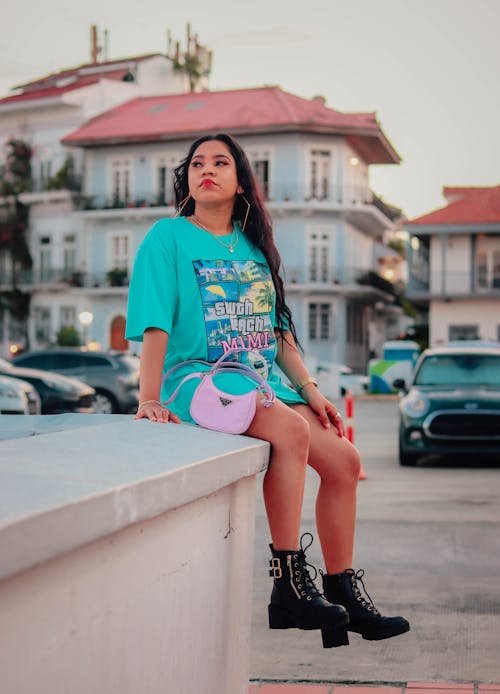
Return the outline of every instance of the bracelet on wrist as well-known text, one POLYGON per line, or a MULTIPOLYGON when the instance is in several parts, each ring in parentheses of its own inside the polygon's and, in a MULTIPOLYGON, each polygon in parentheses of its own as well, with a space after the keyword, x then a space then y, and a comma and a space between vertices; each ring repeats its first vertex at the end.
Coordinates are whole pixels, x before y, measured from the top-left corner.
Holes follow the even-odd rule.
POLYGON ((151 399, 139 403, 138 408, 139 409, 144 406, 144 405, 154 403, 152 404, 157 404, 161 405, 161 402, 157 400, 151 399))
POLYGON ((315 378, 310 376, 306 379, 300 383, 295 386, 297 393, 301 394, 300 393, 304 387, 310 384, 314 385, 314 386, 318 387, 318 383, 316 379, 315 378))

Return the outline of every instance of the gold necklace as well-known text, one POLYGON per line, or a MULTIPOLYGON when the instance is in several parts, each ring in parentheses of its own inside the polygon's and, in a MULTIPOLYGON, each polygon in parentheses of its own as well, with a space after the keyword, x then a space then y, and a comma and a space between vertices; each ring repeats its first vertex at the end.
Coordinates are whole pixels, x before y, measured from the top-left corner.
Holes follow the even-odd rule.
MULTIPOLYGON (((197 226, 208 233, 223 247, 231 253, 234 253, 234 250, 239 240, 238 225, 235 226, 236 232, 236 238, 227 245, 221 241, 219 235, 212 232, 208 229, 198 220, 194 214, 191 217, 191 218, 197 226)), ((230 235, 232 239, 234 228, 230 235)))

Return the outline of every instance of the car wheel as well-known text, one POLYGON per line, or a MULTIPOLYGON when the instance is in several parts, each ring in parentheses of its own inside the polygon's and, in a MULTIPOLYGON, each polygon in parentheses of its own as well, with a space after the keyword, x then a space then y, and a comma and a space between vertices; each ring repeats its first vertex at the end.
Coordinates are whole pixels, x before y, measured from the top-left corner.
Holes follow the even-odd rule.
POLYGON ((400 466, 416 466, 420 455, 413 452, 408 452, 404 450, 401 439, 401 435, 400 434, 399 445, 399 462, 400 466))
POLYGON ((116 401, 113 396, 108 393, 104 391, 96 390, 96 393, 94 397, 94 408, 96 414, 113 414, 118 412, 118 409, 116 401))

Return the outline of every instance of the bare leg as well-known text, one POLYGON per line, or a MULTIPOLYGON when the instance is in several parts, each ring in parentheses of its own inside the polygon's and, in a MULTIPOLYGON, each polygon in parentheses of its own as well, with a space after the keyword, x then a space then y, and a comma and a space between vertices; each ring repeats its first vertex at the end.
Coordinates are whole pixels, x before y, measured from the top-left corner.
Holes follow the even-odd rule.
POLYGON ((345 438, 340 438, 334 428, 324 429, 311 409, 305 405, 295 405, 292 409, 309 423, 310 431, 310 443, 308 463, 317 471, 321 479, 316 505, 316 522, 327 573, 331 574, 339 573, 352 566, 355 528, 356 506, 356 493, 360 467, 360 458, 357 449, 345 438))
POLYGON ((271 442, 271 460, 263 484, 264 499, 272 541, 275 550, 289 550, 298 549, 300 526, 305 480, 305 473, 309 450, 309 426, 306 419, 278 400, 271 407, 265 408, 259 402, 254 420, 245 434, 271 442))

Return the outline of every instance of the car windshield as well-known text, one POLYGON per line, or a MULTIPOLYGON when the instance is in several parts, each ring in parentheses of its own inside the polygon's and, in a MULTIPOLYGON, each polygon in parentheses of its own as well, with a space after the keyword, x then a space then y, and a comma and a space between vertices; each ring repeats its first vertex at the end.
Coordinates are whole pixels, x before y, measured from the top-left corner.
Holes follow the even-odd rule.
POLYGON ((415 385, 446 385, 450 386, 465 385, 479 385, 500 387, 500 355, 461 354, 453 355, 446 355, 434 355, 424 358, 416 374, 414 381, 415 385))

